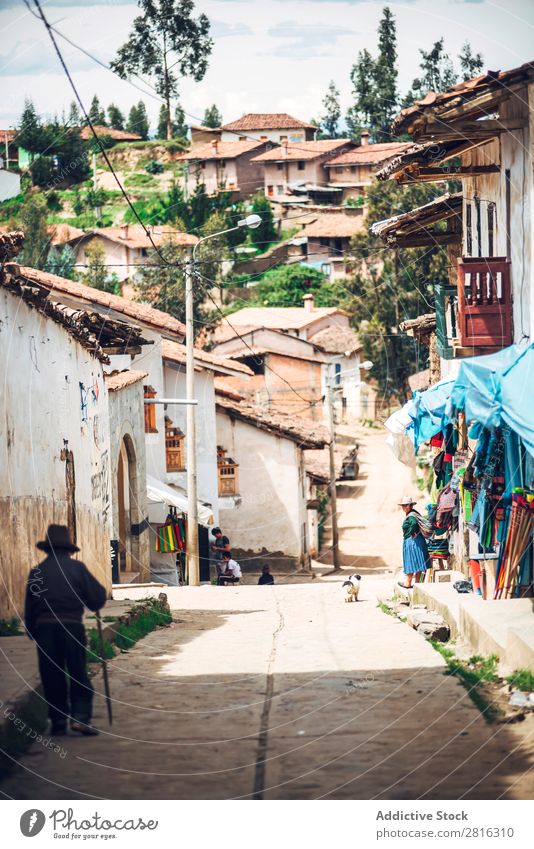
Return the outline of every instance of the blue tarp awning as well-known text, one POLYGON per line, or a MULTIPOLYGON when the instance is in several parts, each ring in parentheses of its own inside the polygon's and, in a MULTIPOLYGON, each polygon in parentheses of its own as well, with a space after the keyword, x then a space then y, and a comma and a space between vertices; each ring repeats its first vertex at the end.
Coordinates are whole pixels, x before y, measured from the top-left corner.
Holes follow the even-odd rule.
POLYGON ((501 380, 500 394, 501 398, 501 413, 502 421, 509 425, 520 437, 529 453, 534 457, 534 343, 524 350, 515 361, 504 373, 501 380))
POLYGON ((454 384, 454 378, 449 378, 441 381, 437 384, 424 392, 415 392, 411 407, 409 408, 408 413, 413 422, 407 428, 413 428, 414 436, 414 445, 416 453, 419 447, 442 429, 445 413, 454 384))
POLYGON ((491 430, 499 426, 500 422, 500 401, 501 379, 504 372, 513 364, 522 350, 517 345, 513 345, 498 352, 482 356, 469 358, 461 361, 459 372, 452 391, 450 402, 446 412, 448 418, 452 419, 458 411, 464 411, 468 422, 474 421, 491 430))

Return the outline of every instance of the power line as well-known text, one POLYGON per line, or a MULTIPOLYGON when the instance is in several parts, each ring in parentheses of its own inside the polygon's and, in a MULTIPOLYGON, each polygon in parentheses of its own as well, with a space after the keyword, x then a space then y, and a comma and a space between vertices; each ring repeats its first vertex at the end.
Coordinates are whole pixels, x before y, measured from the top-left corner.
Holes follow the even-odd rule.
MULTIPOLYGON (((106 163, 111 171, 122 194, 135 217, 145 232, 152 246, 164 263, 165 259, 160 253, 149 231, 142 221, 120 181, 99 138, 90 119, 76 87, 58 46, 51 27, 46 18, 40 4, 39 0, 33 0, 37 8, 40 17, 48 33, 60 62, 82 111, 88 126, 89 126, 96 142, 99 146, 106 163)), ((28 0, 23 0, 29 9, 28 0)))

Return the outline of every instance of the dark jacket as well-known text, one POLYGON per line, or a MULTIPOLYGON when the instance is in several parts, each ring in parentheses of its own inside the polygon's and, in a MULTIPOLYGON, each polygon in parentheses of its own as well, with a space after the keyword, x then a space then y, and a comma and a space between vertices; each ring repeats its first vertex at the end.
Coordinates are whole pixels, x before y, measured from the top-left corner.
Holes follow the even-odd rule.
POLYGON ((93 611, 100 609, 105 603, 107 595, 105 588, 92 576, 83 562, 72 559, 68 551, 57 551, 31 570, 28 579, 25 607, 25 623, 28 634, 32 636, 33 631, 38 624, 58 622, 81 623, 85 607, 93 611))

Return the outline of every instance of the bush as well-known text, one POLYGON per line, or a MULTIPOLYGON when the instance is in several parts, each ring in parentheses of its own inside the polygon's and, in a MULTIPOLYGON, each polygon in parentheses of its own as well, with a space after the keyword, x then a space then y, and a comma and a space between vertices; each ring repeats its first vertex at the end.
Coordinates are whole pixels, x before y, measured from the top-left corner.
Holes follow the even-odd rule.
POLYGON ((145 170, 150 174, 159 174, 164 171, 164 167, 162 163, 156 160, 152 160, 145 166, 145 170))
POLYGON ((133 173, 126 178, 125 183, 126 186, 135 188, 139 187, 143 187, 156 186, 158 182, 149 174, 137 173, 133 173))
POLYGON ((46 156, 38 156, 30 166, 30 171, 33 185, 43 187, 50 183, 54 176, 55 170, 54 161, 52 157, 46 156))
POLYGON ((47 207, 52 211, 57 212, 61 211, 63 207, 62 201, 58 193, 54 191, 50 191, 46 196, 47 207))

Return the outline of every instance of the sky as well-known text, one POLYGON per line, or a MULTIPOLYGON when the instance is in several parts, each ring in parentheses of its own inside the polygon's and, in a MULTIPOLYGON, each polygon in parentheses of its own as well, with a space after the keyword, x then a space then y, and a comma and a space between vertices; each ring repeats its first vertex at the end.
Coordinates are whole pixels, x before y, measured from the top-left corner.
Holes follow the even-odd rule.
MULTIPOLYGON (((215 43, 207 74, 199 84, 185 78, 181 84, 181 101, 191 123, 200 120, 206 107, 216 102, 226 123, 247 112, 286 112, 307 120, 321 117, 321 102, 331 79, 338 85, 344 112, 351 102, 350 71, 359 51, 365 47, 373 53, 376 48, 376 29, 385 2, 363 2, 359 0, 196 0, 196 13, 204 12, 209 18, 215 43)), ((456 57, 466 39, 483 54, 485 68, 493 70, 512 68, 534 58, 534 0, 405 0, 388 4, 398 22, 399 88, 404 94, 418 72, 419 48, 428 49, 443 35, 449 55, 456 57)), ((34 18, 21 0, 0 0, 0 129, 16 126, 26 97, 33 100, 41 114, 51 116, 67 109, 73 95, 42 23, 34 18)), ((138 10, 132 0, 41 0, 50 23, 106 64, 126 39, 138 10)), ((95 92, 105 106, 114 101, 125 112, 142 97, 152 120, 155 125, 160 102, 143 94, 59 39, 60 47, 87 109, 95 92)))

